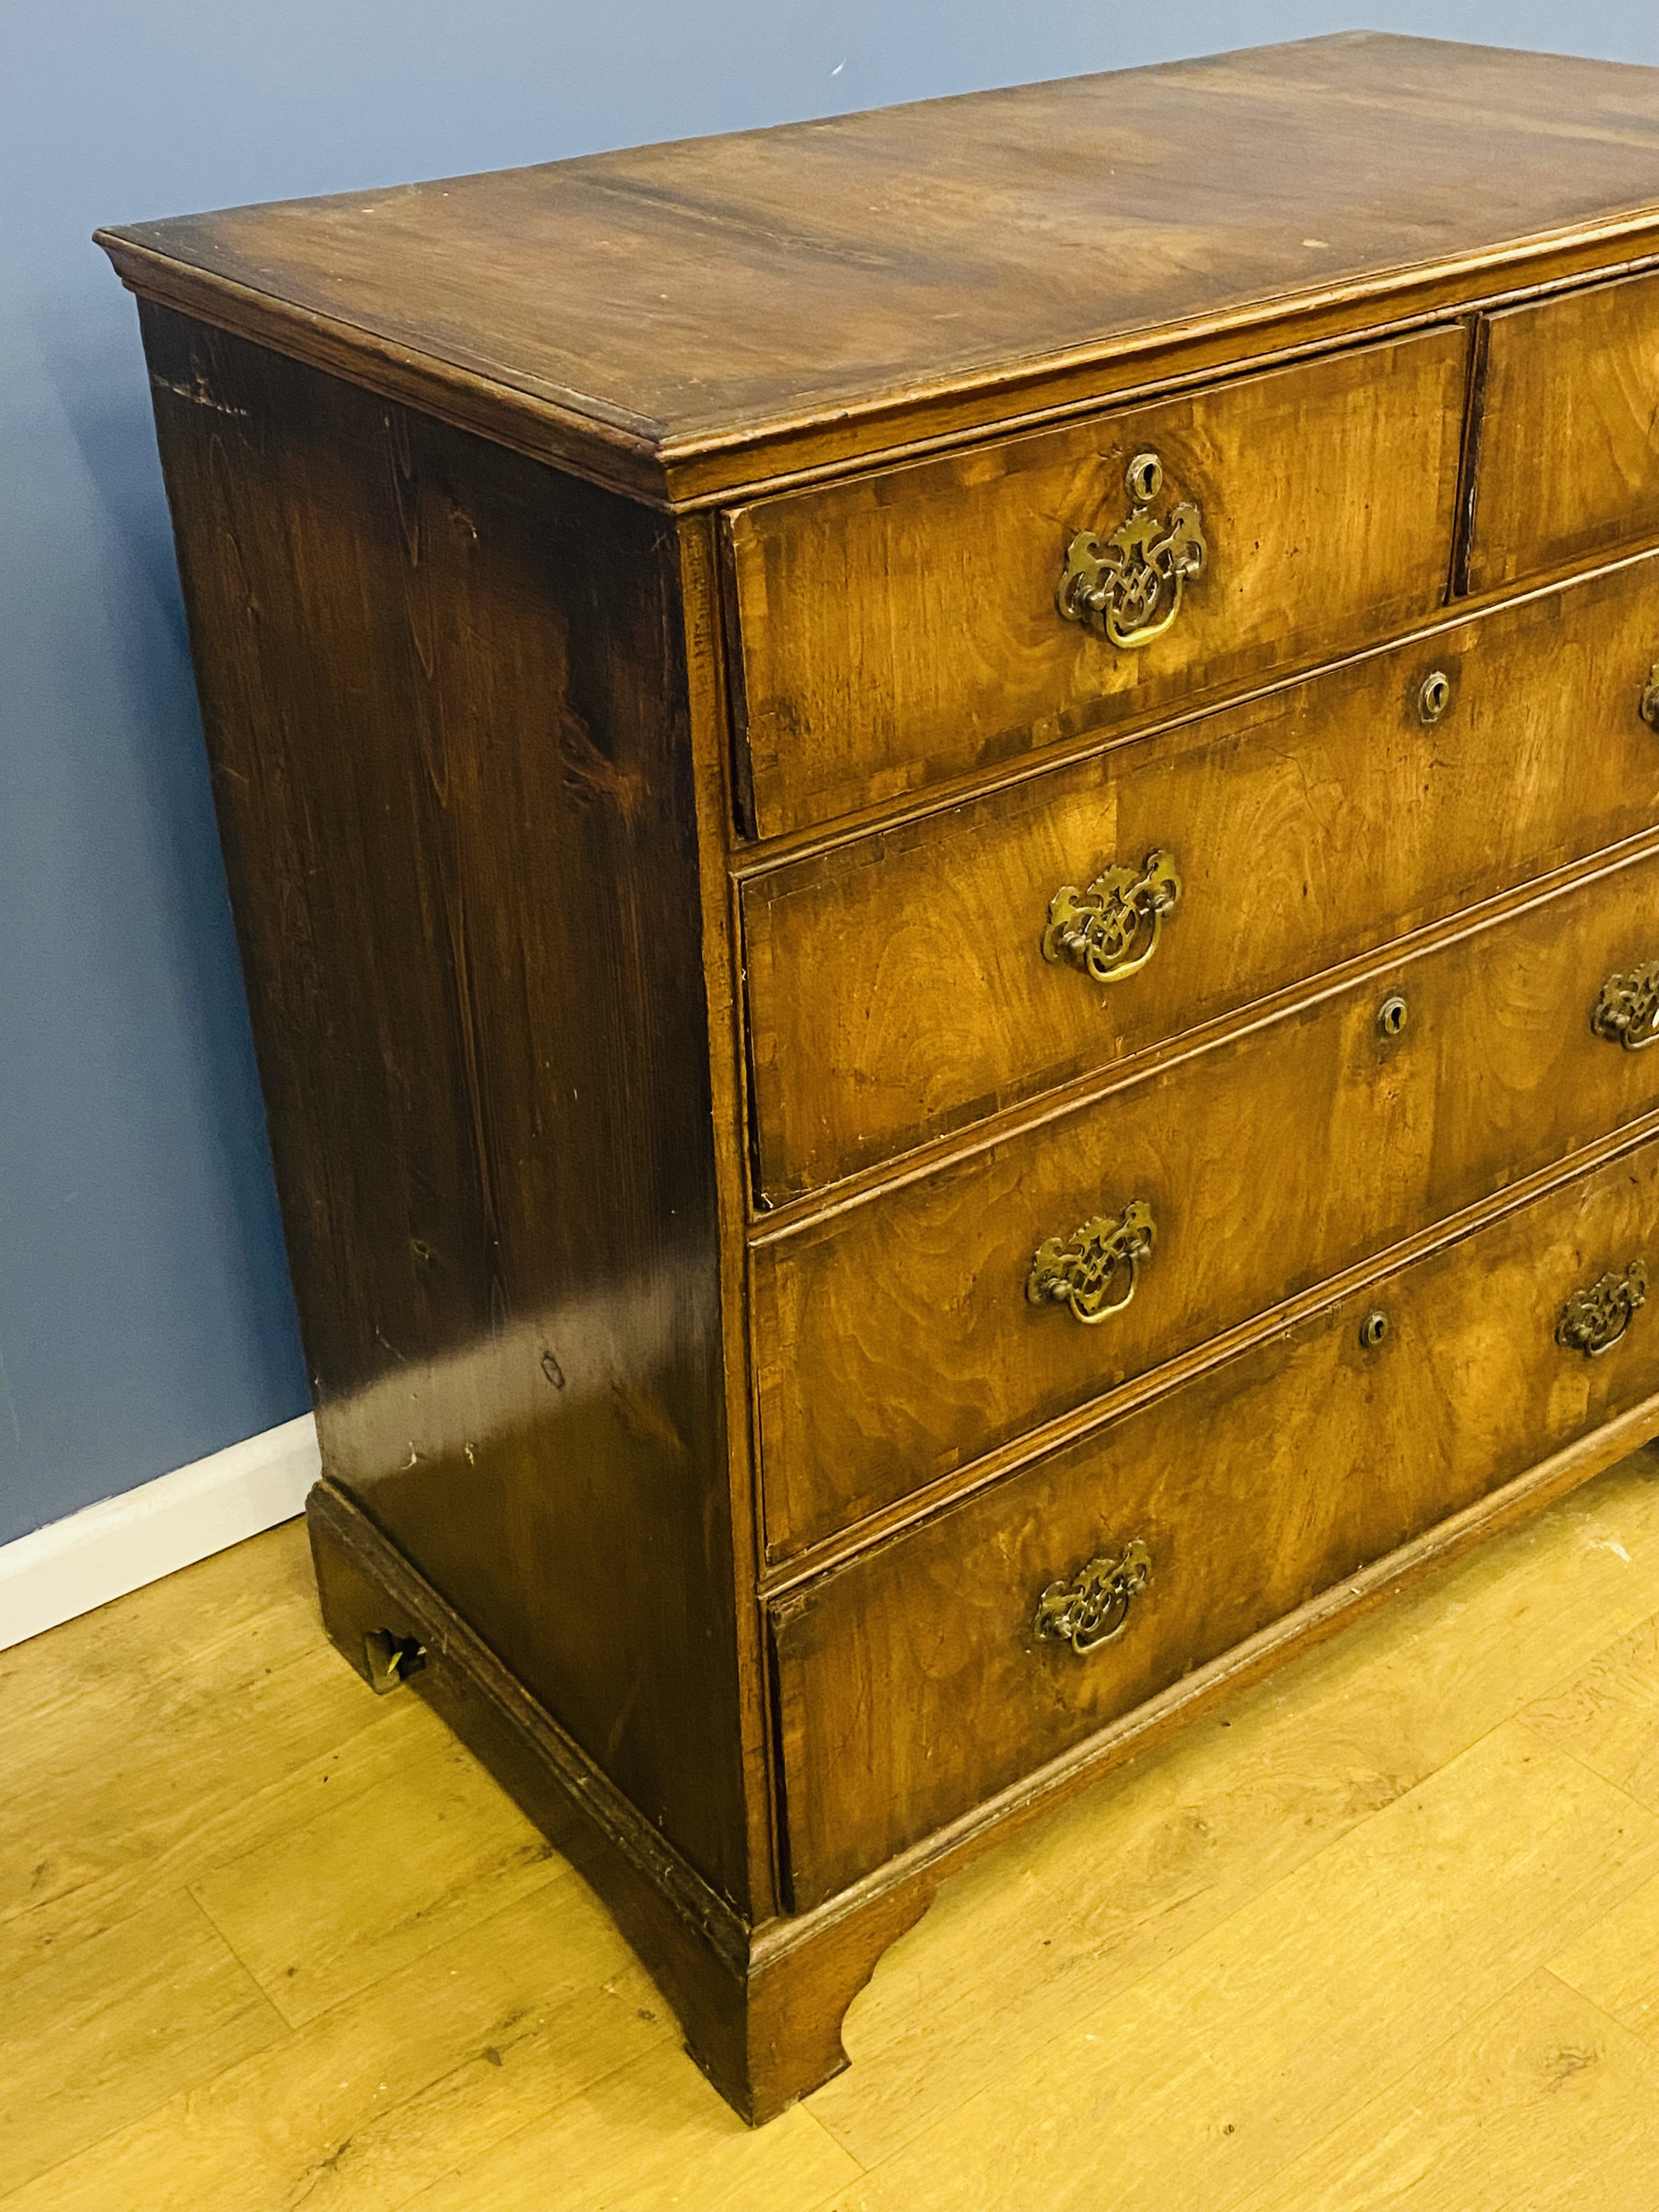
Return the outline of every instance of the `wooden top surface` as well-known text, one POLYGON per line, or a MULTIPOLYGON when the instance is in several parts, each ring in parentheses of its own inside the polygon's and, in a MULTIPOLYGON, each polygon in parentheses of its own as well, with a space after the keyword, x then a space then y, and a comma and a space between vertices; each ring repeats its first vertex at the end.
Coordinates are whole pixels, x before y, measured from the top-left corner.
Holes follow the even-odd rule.
POLYGON ((134 288, 314 358, 359 349, 349 373, 393 389, 413 371, 556 415, 593 439, 657 458, 725 447, 1066 361, 1121 354, 1148 333, 1215 325, 1398 287, 1425 271, 1524 264, 1546 241, 1619 233, 1659 251, 1659 70, 1358 32, 1157 68, 1085 77, 422 185, 223 211, 99 234, 134 288))

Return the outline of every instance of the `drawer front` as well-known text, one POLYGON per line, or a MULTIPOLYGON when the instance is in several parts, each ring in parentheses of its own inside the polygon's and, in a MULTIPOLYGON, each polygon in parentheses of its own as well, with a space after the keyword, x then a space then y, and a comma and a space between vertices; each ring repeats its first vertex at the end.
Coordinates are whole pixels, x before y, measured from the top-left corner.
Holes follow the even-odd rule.
MULTIPOLYGON (((1572 1294, 1642 1260, 1659 1270, 1659 1142, 1652 1142, 1241 1357, 775 1605, 774 1628, 789 1851, 797 1908, 811 1906, 1327 1589, 1659 1389, 1659 1303, 1640 1309, 1605 1358, 1563 1347, 1554 1332, 1572 1294), (1079 1588, 1088 1562, 1124 1565, 1128 1574, 1079 1588), (1121 1632, 1084 1654, 1062 1638, 1110 1632, 1121 1632), (1036 1632, 1040 1595, 1053 1589, 1043 1635, 1036 1632), (1363 1325, 1377 1311, 1387 1318, 1380 1344, 1363 1325)), ((1607 1301, 1607 1334, 1625 1317, 1607 1301)))
POLYGON ((1659 736, 1639 711, 1646 674, 1659 654, 1659 557, 1645 556, 1623 569, 1482 617, 1441 635, 1324 673, 1273 698, 1243 703, 967 804, 751 878, 743 892, 760 1194, 775 1204, 1144 1048, 1659 821, 1659 736), (1062 885, 1086 892, 1118 867, 1116 925, 1065 931, 1062 885), (1156 850, 1173 856, 1180 895, 1166 916, 1143 863, 1156 850), (1448 703, 1425 686, 1447 678, 1448 703))
POLYGON ((781 1558, 1164 1363, 1659 1106, 1659 1052, 1625 1048, 1590 1024, 1605 981, 1659 959, 1659 852, 1652 852, 1431 949, 945 1165, 754 1248, 751 1267, 766 1528, 771 1556, 781 1558), (1080 1224, 1118 1222, 1117 1253, 1097 1303, 1122 1308, 1085 1322, 1062 1299, 1083 1269, 1080 1224), (1149 1208, 1157 1238, 1150 1256, 1130 1268, 1138 1205, 1149 1208), (1405 1026, 1391 1036, 1379 1017, 1395 994, 1405 1000, 1405 1026), (1041 1247, 1057 1241, 1038 1269, 1039 1304, 1029 1294, 1041 1247))
POLYGON ((1471 591, 1485 591, 1577 561, 1659 539, 1659 272, 1595 286, 1492 315, 1487 328, 1483 409, 1468 580, 1471 591))
POLYGON ((740 765, 751 784, 754 826, 765 836, 846 813, 1091 727, 1127 723, 1387 635, 1439 606, 1448 586, 1468 341, 1455 327, 1299 365, 960 454, 756 502, 726 517, 734 636, 732 675, 740 765), (1098 619, 1135 640, 1126 645, 1057 611, 1056 592, 1073 540, 1093 532, 1100 550, 1139 507, 1148 519, 1098 619), (1191 531, 1171 527, 1178 507, 1194 510, 1206 550, 1202 573, 1190 579, 1191 531), (1130 464, 1150 453, 1161 462, 1162 483, 1128 489, 1130 464), (1148 570, 1165 578, 1152 605, 1148 570), (1180 611, 1151 643, 1176 600, 1180 611))

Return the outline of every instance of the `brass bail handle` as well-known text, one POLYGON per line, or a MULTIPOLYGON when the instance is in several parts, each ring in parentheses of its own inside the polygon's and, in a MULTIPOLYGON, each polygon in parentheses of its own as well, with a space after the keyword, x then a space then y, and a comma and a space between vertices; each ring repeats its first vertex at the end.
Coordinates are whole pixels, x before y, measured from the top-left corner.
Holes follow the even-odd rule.
POLYGON ((1165 919, 1176 913, 1183 889, 1172 853, 1160 848, 1149 854, 1139 869, 1114 865, 1105 869, 1082 890, 1070 884, 1061 886, 1050 901, 1042 947, 1043 959, 1054 964, 1073 964, 1100 985, 1121 982, 1139 972, 1156 953, 1165 919))
POLYGON ((1556 1342, 1565 1349, 1577 1352, 1593 1358, 1606 1355, 1621 1340, 1646 1299, 1648 1279, 1644 1262, 1637 1259, 1621 1273, 1608 1272, 1590 1286, 1574 1291, 1562 1310, 1554 1332, 1556 1342))
POLYGON ((1119 1217, 1097 1216, 1082 1224, 1067 1243, 1055 1237, 1046 1239, 1035 1254, 1027 1280, 1026 1295, 1032 1305, 1061 1304, 1085 1326, 1099 1326, 1127 1306, 1134 1296, 1140 1268, 1152 1251, 1157 1234, 1149 1204, 1137 1199, 1119 1217))
POLYGON ((1656 663, 1650 672, 1640 700, 1639 710, 1643 720, 1654 730, 1659 731, 1659 663, 1656 663))
POLYGON ((1643 1049, 1659 1041, 1659 960, 1647 962, 1628 973, 1615 973, 1606 980, 1590 1018, 1594 1033, 1632 1052, 1643 1049))
POLYGON ((1161 520, 1152 507, 1164 483, 1163 463, 1155 453, 1143 453, 1131 460, 1125 478, 1132 510, 1127 520, 1103 539, 1093 532, 1081 532, 1071 540, 1054 599, 1060 617, 1091 629, 1123 649, 1144 649, 1168 632, 1182 611, 1187 584, 1203 576, 1209 556, 1199 507, 1193 502, 1178 503, 1161 520))
POLYGON ((1149 1584, 1152 1571, 1151 1552, 1144 1541, 1136 1539, 1126 1544, 1120 1556, 1099 1555, 1087 1561, 1071 1579, 1052 1583, 1039 1594, 1033 1621, 1035 1638, 1064 1642, 1083 1656, 1120 1637, 1128 1624, 1131 1607, 1149 1584))

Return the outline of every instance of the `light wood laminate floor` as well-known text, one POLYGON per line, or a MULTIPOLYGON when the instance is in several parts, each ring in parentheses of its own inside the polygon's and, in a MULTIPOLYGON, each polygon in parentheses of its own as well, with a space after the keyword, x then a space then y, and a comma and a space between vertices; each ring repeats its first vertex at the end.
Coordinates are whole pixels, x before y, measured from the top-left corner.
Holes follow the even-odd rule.
POLYGON ((1643 2212, 1659 2203, 1659 1451, 1650 1447, 1527 1527, 1463 1560, 977 1865, 885 1959, 847 2024, 852 2069, 761 2133, 745 2131, 683 2055, 671 2015, 586 1888, 410 1694, 377 1701, 324 1642, 296 1522, 0 1656, 0 2208, 13 2212, 1643 2212))

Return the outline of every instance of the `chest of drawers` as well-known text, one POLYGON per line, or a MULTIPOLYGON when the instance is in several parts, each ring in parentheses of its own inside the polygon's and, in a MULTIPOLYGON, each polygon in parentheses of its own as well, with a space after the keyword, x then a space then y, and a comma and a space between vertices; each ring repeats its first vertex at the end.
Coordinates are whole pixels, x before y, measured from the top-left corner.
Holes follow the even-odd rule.
POLYGON ((327 1628, 373 1686, 425 1695, 592 1879, 677 2007, 692 2052, 739 2111, 763 2119, 842 2064, 840 2018, 883 1949, 967 1858, 1459 1547, 1560 1492, 1659 1429, 1659 1327, 1643 1306, 1658 1245, 1659 842, 1659 73, 1362 35, 427 185, 100 233, 139 307, 325 1470, 310 1517, 327 1628))

